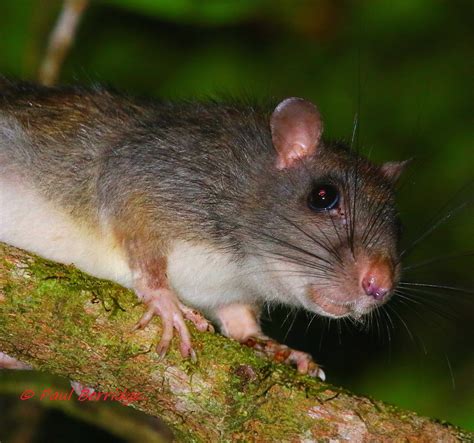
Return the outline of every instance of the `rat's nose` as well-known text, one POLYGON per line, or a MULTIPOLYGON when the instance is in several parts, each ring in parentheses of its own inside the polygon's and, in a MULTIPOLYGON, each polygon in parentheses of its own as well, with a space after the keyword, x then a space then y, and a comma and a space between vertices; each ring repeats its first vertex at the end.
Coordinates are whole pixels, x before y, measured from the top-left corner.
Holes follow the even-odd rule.
POLYGON ((362 282, 362 286, 366 294, 375 298, 375 300, 379 301, 383 299, 385 295, 389 292, 389 289, 377 285, 375 277, 371 277, 367 278, 364 278, 362 282))
POLYGON ((374 298, 375 300, 380 301, 391 291, 393 284, 393 271, 389 261, 385 259, 376 259, 369 262, 367 266, 362 269, 361 276, 361 285, 366 294, 374 298))

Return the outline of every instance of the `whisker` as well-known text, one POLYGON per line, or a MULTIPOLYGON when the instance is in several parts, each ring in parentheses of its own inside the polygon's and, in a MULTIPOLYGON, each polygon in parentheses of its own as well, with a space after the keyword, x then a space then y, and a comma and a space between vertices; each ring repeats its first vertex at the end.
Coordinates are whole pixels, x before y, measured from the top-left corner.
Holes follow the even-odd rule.
POLYGON ((407 296, 400 296, 401 298, 397 300, 400 302, 404 301, 405 303, 408 301, 416 302, 418 306, 425 306, 429 307, 432 312, 445 320, 451 320, 449 321, 457 320, 457 316, 453 314, 453 312, 449 310, 449 304, 447 307, 445 303, 440 303, 436 300, 426 298, 416 294, 412 294, 407 296), (417 298, 418 300, 413 299, 417 298))
POLYGON ((292 308, 289 308, 286 316, 285 317, 285 318, 281 324, 281 327, 283 327, 292 313, 293 312, 292 308))
POLYGON ((432 301, 434 297, 434 299, 446 302, 447 300, 451 301, 455 300, 458 302, 474 302, 474 299, 467 298, 463 292, 448 293, 440 292, 436 292, 436 290, 432 290, 424 288, 414 287, 402 287, 406 291, 410 291, 409 294, 424 302, 427 301, 432 301))
POLYGON ((393 307, 389 305, 387 305, 387 309, 389 309, 395 314, 402 324, 407 332, 411 340, 415 345, 416 343, 416 342, 412 333, 407 324, 403 319, 393 307))
MULTIPOLYGON (((427 225, 428 227, 420 236, 411 243, 408 247, 404 249, 400 255, 400 258, 407 255, 410 252, 422 241, 424 240, 440 226, 444 223, 448 221, 453 215, 459 212, 463 209, 469 206, 473 203, 472 197, 471 199, 464 201, 441 217, 433 220, 427 225)), ((464 192, 473 182, 470 182, 459 191, 458 191, 456 195, 464 192)), ((446 207, 450 204, 450 202, 446 203, 439 212, 444 211, 446 207)))
POLYGON ((390 330, 390 326, 394 331, 394 326, 393 321, 387 311, 383 309, 379 311, 380 316, 384 315, 387 320, 389 320, 382 323, 383 324, 385 325, 385 329, 387 333, 387 337, 390 344, 392 340, 392 336, 390 330))
MULTIPOLYGON (((354 256, 354 240, 356 220, 356 211, 357 193, 358 183, 359 161, 359 123, 358 112, 355 117, 356 120, 354 126, 353 136, 351 144, 351 148, 352 150, 354 140, 356 137, 356 161, 354 167, 354 194, 352 204, 353 204, 350 223, 350 242, 351 250, 354 256)), ((358 105, 360 106, 360 101, 358 105)))
POLYGON ((452 389, 455 390, 456 388, 455 379, 451 364, 451 363, 447 354, 445 352, 445 356, 448 368, 450 373, 451 379, 452 389))
POLYGON ((474 294, 474 291, 466 288, 461 288, 452 286, 433 284, 426 283, 410 282, 401 281, 399 284, 400 286, 415 287, 423 287, 440 289, 447 290, 464 293, 469 294, 474 294))
MULTIPOLYGON (((430 328, 441 329, 447 334, 449 334, 445 326, 449 324, 453 324, 453 321, 456 320, 454 317, 447 315, 445 308, 441 306, 432 305, 428 304, 429 305, 424 305, 430 307, 429 312, 436 316, 436 320, 431 316, 426 316, 426 307, 423 311, 421 315, 419 309, 410 309, 410 312, 414 313, 420 320, 422 322, 426 323, 430 328)), ((401 300, 397 300, 397 302, 401 302, 401 300)), ((415 307, 419 307, 418 305, 415 307)))
POLYGON ((370 241, 373 237, 372 233, 377 223, 381 224, 380 223, 381 215, 387 204, 387 203, 381 200, 377 202, 375 208, 372 201, 370 205, 370 210, 371 214, 367 223, 365 226, 364 231, 361 237, 361 242, 366 246, 370 244, 370 241), (371 236, 369 239, 369 234, 371 236))
POLYGON ((311 318, 306 328, 305 335, 307 335, 311 325, 315 318, 316 318, 318 314, 317 313, 313 313, 315 314, 312 314, 311 318))
MULTIPOLYGON (((342 265, 342 258, 333 245, 327 245, 322 242, 318 239, 308 233, 302 228, 294 222, 282 215, 280 217, 300 232, 302 233, 316 244, 324 249, 329 253, 342 265)), ((316 225, 320 230, 321 233, 327 238, 327 237, 323 230, 316 225)))
POLYGON ((297 317, 297 312, 298 311, 294 310, 293 315, 293 319, 288 329, 285 334, 284 339, 285 343, 291 330, 294 325, 295 321, 297 317))
POLYGON ((456 254, 445 256, 436 257, 431 259, 414 264, 403 267, 402 270, 405 271, 416 269, 422 267, 436 263, 442 261, 454 259, 461 258, 471 257, 474 256, 474 251, 470 252, 469 252, 458 254, 456 254))
POLYGON ((395 295, 396 293, 397 298, 400 298, 407 301, 417 304, 422 305, 422 304, 419 300, 413 299, 413 298, 406 295, 399 290, 395 290, 394 293, 395 295))
POLYGON ((315 254, 307 250, 300 246, 295 245, 287 241, 271 235, 266 233, 260 233, 260 235, 262 235, 273 241, 278 244, 282 245, 300 253, 304 254, 321 261, 329 265, 333 265, 332 264, 329 260, 315 254))

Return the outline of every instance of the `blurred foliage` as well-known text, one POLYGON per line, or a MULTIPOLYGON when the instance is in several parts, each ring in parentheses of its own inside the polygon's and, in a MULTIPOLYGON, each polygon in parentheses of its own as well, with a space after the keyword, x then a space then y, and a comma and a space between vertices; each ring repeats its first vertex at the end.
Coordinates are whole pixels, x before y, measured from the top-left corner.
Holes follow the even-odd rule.
MULTIPOLYGON (((448 208, 472 198, 472 178, 474 167, 472 113, 473 94, 472 81, 472 3, 465 1, 434 2, 426 0, 371 1, 341 0, 298 1, 236 0, 96 0, 87 12, 62 73, 63 82, 105 83, 138 95, 203 98, 221 93, 254 96, 302 96, 317 102, 324 115, 327 137, 350 139, 356 114, 358 118, 360 148, 376 161, 415 158, 400 188, 400 207, 408 240, 416 238, 427 223, 445 214, 448 208)), ((313 352, 324 363, 330 380, 352 389, 474 430, 474 360, 472 349, 474 315, 472 293, 432 290, 430 294, 411 293, 408 300, 399 298, 382 318, 366 332, 350 325, 316 320, 310 323, 302 313, 284 322, 287 312, 275 312, 266 325, 283 340, 289 328, 287 342, 313 352)), ((34 80, 49 34, 61 5, 59 1, 19 0, 0 4, 0 72, 34 80)), ((414 250, 410 262, 473 251, 472 207, 452 217, 414 250)), ((424 266, 406 277, 411 280, 472 288, 473 257, 458 257, 424 266)))
POLYGON ((192 0, 158 1, 153 0, 107 0, 103 2, 109 4, 163 19, 179 22, 208 25, 213 26, 221 24, 238 23, 250 16, 254 15, 265 3, 269 5, 268 1, 264 2, 260 1, 248 0, 234 1, 236 0, 208 0, 204 2, 199 2, 192 0))
POLYGON ((133 443, 164 443, 171 440, 171 434, 166 425, 159 420, 117 402, 95 401, 80 401, 75 394, 68 400, 61 401, 48 399, 49 395, 58 395, 69 396, 72 389, 68 380, 42 372, 18 371, 2 371, 0 378, 0 442, 33 442, 65 442, 72 443, 84 441, 85 434, 91 442, 112 443, 128 442, 133 443), (18 396, 24 390, 32 390, 37 394, 27 401, 19 401, 18 396), (43 391, 48 391, 44 398, 40 399, 43 391))

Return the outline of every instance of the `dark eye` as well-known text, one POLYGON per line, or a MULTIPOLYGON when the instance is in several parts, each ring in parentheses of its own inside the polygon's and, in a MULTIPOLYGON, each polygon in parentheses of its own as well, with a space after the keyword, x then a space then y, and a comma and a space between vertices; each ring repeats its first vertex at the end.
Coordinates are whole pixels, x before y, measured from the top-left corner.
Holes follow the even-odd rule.
POLYGON ((335 186, 327 184, 321 184, 314 187, 308 197, 308 205, 311 210, 319 212, 332 209, 336 207, 339 201, 339 191, 335 186))

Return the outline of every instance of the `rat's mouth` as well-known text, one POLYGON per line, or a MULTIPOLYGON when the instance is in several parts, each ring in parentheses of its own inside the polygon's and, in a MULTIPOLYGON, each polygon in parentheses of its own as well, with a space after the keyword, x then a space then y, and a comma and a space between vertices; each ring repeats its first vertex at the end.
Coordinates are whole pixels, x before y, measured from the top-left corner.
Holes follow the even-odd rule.
POLYGON ((336 303, 330 300, 325 296, 313 290, 311 293, 311 298, 314 303, 326 314, 331 317, 344 317, 349 315, 353 313, 352 304, 350 303, 346 303, 342 304, 336 303))
POLYGON ((365 296, 367 295, 350 297, 350 299, 334 301, 329 295, 323 291, 319 291, 313 288, 310 292, 310 300, 316 305, 321 314, 334 318, 340 318, 350 316, 357 320, 364 316, 384 303, 384 301, 376 299, 372 297, 365 296))

